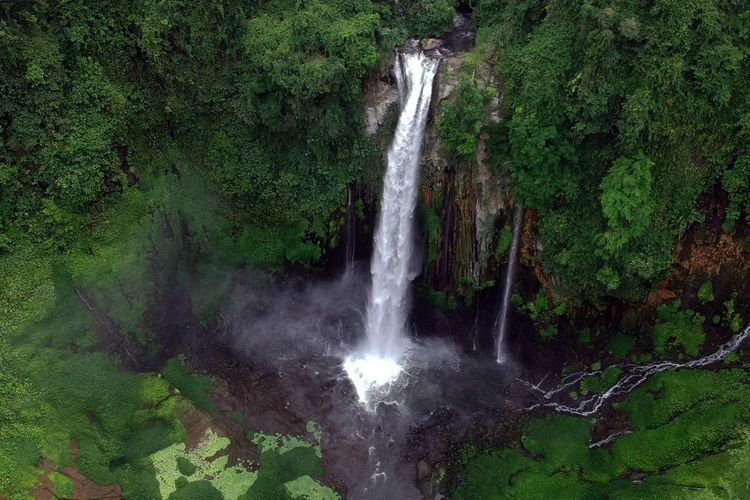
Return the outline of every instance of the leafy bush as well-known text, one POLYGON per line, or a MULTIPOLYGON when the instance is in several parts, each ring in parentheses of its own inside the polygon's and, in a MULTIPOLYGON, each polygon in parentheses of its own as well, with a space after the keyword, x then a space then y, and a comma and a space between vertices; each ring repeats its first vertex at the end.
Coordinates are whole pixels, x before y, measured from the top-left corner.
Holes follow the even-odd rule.
POLYGON ((587 378, 581 381, 580 385, 581 389, 581 394, 585 395, 589 393, 593 393, 598 394, 602 393, 614 385, 618 380, 622 372, 621 368, 614 366, 607 368, 600 376, 587 378))
POLYGON ((479 83, 462 68, 460 73, 458 86, 455 92, 455 100, 448 99, 443 102, 442 113, 439 119, 437 126, 443 148, 450 153, 456 154, 462 159, 471 161, 475 158, 477 149, 479 136, 483 126, 485 117, 485 103, 494 90, 480 88, 479 83))
POLYGON ((616 359, 620 360, 625 359, 635 344, 635 339, 629 335, 623 334, 617 334, 611 338, 608 347, 610 354, 616 359))
POLYGON ((651 170, 653 163, 642 154, 631 160, 618 157, 602 181, 601 186, 602 193, 601 198, 602 210, 608 222, 608 230, 603 235, 604 248, 611 253, 620 251, 627 242, 643 234, 651 222, 651 218, 654 210, 654 202, 651 191, 651 170))
POLYGON ((709 281, 702 283, 697 293, 697 297, 700 302, 704 304, 714 301, 713 284, 709 281))
POLYGON ((504 258, 507 254, 509 248, 512 241, 512 234, 510 226, 507 223, 499 232, 498 236, 498 240, 495 251, 495 257, 500 258, 504 258))
POLYGON ((177 458, 177 467, 180 473, 185 476, 190 476, 197 470, 197 466, 192 463, 186 458, 181 456, 177 458))
POLYGON ((544 289, 540 289, 534 299, 524 304, 521 297, 515 294, 512 298, 513 302, 518 305, 520 309, 528 314, 530 318, 535 324, 541 337, 546 341, 550 340, 556 336, 558 332, 557 327, 557 321, 559 317, 565 314, 566 308, 565 303, 549 297, 544 289))
POLYGON ((661 355, 666 354, 667 346, 681 347, 689 356, 696 356, 704 343, 705 337, 702 327, 705 318, 699 314, 689 310, 680 310, 681 303, 678 299, 671 303, 658 306, 656 310, 657 320, 652 333, 655 352, 661 355))

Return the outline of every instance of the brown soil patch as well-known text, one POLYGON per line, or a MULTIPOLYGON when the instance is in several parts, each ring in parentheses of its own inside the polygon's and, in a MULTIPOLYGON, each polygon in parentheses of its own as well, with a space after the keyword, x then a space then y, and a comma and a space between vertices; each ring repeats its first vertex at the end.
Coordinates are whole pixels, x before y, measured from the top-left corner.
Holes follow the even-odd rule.
POLYGON ((212 427, 210 418, 198 409, 193 408, 185 415, 181 419, 186 431, 186 436, 185 440, 186 450, 190 451, 195 448, 209 427, 212 427))
POLYGON ((35 500, 52 500, 57 498, 53 492, 54 485, 48 476, 53 472, 57 472, 68 477, 71 481, 73 485, 73 493, 71 498, 81 500, 122 499, 121 488, 117 485, 100 486, 89 480, 79 472, 71 467, 66 467, 58 469, 54 463, 43 458, 39 463, 38 466, 42 471, 39 476, 39 485, 30 493, 35 500))
MULTIPOLYGON (((698 245, 690 248, 689 255, 686 261, 681 263, 687 270, 691 274, 699 273, 711 278, 718 276, 722 264, 731 263, 739 269, 746 268, 748 263, 747 255, 740 241, 736 240, 732 235, 722 234, 716 244, 698 245)), ((682 252, 678 248, 678 255, 682 252)))
POLYGON ((649 294, 646 300, 646 305, 652 307, 668 302, 671 302, 679 296, 674 291, 669 288, 670 283, 666 280, 659 283, 654 291, 649 294))

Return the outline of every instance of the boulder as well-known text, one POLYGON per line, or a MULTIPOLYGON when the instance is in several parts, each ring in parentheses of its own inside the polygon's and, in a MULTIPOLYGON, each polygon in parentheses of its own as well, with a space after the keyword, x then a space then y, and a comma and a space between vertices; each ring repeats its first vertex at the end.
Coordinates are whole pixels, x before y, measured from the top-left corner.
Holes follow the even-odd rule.
POLYGON ((443 40, 439 39, 432 38, 428 38, 421 41, 422 50, 426 51, 435 50, 441 48, 444 44, 443 40))

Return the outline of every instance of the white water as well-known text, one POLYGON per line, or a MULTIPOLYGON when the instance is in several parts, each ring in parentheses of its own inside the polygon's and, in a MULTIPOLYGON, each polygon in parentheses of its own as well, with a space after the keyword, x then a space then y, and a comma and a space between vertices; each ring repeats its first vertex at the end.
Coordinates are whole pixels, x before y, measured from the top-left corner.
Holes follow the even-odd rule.
POLYGON ((432 84, 439 62, 421 53, 403 53, 396 58, 395 72, 401 99, 401 111, 389 152, 380 208, 380 214, 374 241, 374 252, 371 264, 372 284, 366 315, 366 339, 359 349, 345 361, 344 367, 353 382, 361 400, 367 402, 373 392, 381 392, 399 377, 410 342, 406 327, 409 305, 409 285, 416 276, 414 258, 414 215, 418 191, 418 166, 422 142, 432 91, 432 84))
POLYGON ((500 364, 504 363, 507 359, 507 355, 504 340, 507 332, 508 316, 515 277, 515 273, 517 265, 521 231, 523 223, 523 208, 517 203, 514 210, 512 240, 508 255, 508 261, 500 310, 495 323, 496 335, 496 361, 500 364))

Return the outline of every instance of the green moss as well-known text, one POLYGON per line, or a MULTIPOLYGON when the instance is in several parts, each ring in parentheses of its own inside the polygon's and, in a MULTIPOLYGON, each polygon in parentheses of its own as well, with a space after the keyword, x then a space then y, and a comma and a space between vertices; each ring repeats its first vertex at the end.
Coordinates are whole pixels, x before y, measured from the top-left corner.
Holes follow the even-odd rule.
POLYGON ((608 349, 610 353, 615 359, 620 360, 625 359, 635 343, 635 339, 630 336, 623 334, 618 334, 611 339, 608 345, 608 349))
POLYGON ((194 474, 197 469, 197 466, 193 464, 190 460, 185 457, 177 457, 177 467, 179 472, 184 476, 190 476, 194 474))
POLYGON ((224 497, 219 490, 214 487, 209 481, 203 480, 191 482, 177 489, 169 496, 169 500, 224 500, 224 497))
POLYGON ((417 288, 419 295, 434 305, 443 309, 452 310, 457 308, 458 304, 455 298, 447 291, 441 291, 435 290, 428 285, 422 284, 417 288))
POLYGON ((554 415, 530 421, 526 426, 519 444, 500 449, 467 446, 453 467, 451 498, 462 499, 487 498, 648 498, 685 498, 698 493, 690 488, 697 488, 709 498, 744 498, 733 493, 749 491, 750 485, 745 477, 750 467, 747 451, 750 447, 750 391, 745 370, 725 370, 720 372, 682 370, 657 375, 632 392, 620 407, 627 415, 632 432, 614 439, 610 448, 589 448, 594 421, 570 416, 554 415), (639 485, 622 477, 636 475, 643 480, 639 485))
MULTIPOLYGON (((604 392, 616 383, 622 373, 622 371, 619 367, 613 366, 607 368, 602 374, 596 377, 590 377, 581 381, 580 385, 581 389, 581 393, 585 395, 589 393, 599 394, 604 392)), ((597 369, 592 366, 592 369, 597 369)))
POLYGON ((697 292, 697 296, 700 302, 704 304, 711 302, 714 300, 713 286, 712 282, 708 281, 702 284, 697 292))
POLYGON ((219 491, 227 498, 237 498, 250 487, 256 478, 257 474, 249 471, 241 464, 232 467, 228 467, 228 458, 224 451, 230 445, 230 440, 217 434, 210 427, 204 434, 198 444, 190 451, 186 451, 185 444, 181 442, 151 453, 150 460, 155 469, 161 497, 166 499, 177 490, 176 482, 185 476, 193 478, 210 478, 210 484, 219 491))
POLYGON ((73 483, 69 477, 56 471, 54 471, 48 475, 48 479, 52 482, 54 494, 58 497, 68 498, 72 497, 74 489, 73 488, 73 483))
POLYGON ((212 385, 211 378, 206 376, 199 376, 188 374, 185 370, 183 362, 178 358, 172 358, 166 363, 161 372, 165 379, 176 388, 188 399, 194 403, 197 407, 209 413, 213 412, 214 406, 209 396, 212 385))
POLYGON ((510 226, 506 224, 498 233, 498 240, 497 245, 495 251, 495 257, 500 259, 505 257, 507 253, 511 243, 512 238, 512 234, 510 226))
POLYGON ((418 204, 418 209, 423 230, 425 237, 426 252, 424 266, 426 270, 435 263, 438 254, 439 248, 440 218, 438 212, 439 208, 434 208, 426 204, 420 198, 418 204))

